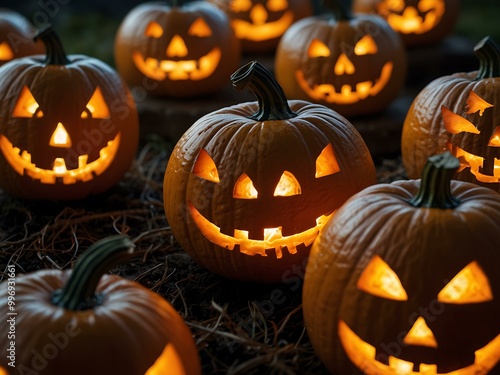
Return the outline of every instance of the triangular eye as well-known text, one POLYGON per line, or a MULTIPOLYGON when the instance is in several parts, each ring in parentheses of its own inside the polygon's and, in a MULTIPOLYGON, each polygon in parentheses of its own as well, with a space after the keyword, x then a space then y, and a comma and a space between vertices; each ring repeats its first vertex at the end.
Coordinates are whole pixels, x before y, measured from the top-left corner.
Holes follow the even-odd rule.
POLYGON ((244 172, 238 179, 234 186, 233 195, 234 198, 245 199, 255 199, 258 197, 258 193, 254 186, 252 181, 249 176, 244 172))
POLYGON ((204 20, 204 19, 200 17, 195 20, 191 25, 188 31, 188 34, 193 36, 202 37, 208 37, 212 35, 212 31, 210 27, 204 20))
POLYGON ((473 261, 460 271, 438 294, 438 301, 446 303, 457 304, 463 304, 485 302, 493 299, 491 288, 487 277, 484 272, 476 261, 473 261))
POLYGON ((301 194, 301 187, 298 181, 292 173, 285 171, 282 175, 276 187, 274 192, 274 196, 291 196, 301 194))
POLYGON ((494 132, 489 141, 488 146, 493 147, 500 147, 500 126, 497 126, 494 131, 494 132))
POLYGON ((199 177, 204 179, 215 183, 219 183, 220 181, 217 168, 214 161, 210 156, 204 149, 200 149, 200 151, 198 155, 192 170, 192 173, 199 177))
POLYGON ((359 40, 356 44, 354 48, 354 53, 359 56, 369 54, 374 54, 378 53, 378 49, 376 44, 374 40, 371 35, 367 34, 359 40))
POLYGON ((249 11, 251 9, 253 5, 251 0, 232 0, 230 3, 231 11, 236 13, 249 11))
POLYGON ((491 104, 486 101, 476 94, 471 90, 469 94, 469 96, 466 102, 467 115, 468 114, 472 114, 478 111, 479 111, 480 116, 482 116, 484 112, 485 109, 488 108, 493 107, 493 104, 491 104))
POLYGON ((330 56, 330 50, 324 43, 319 40, 315 38, 311 43, 308 50, 308 56, 311 57, 326 57, 330 56))
POLYGON ((316 161, 316 172, 315 177, 317 178, 334 174, 340 171, 339 165, 333 150, 333 146, 329 143, 322 151, 318 157, 316 161))
POLYGON ((442 115, 445 127, 448 132, 452 134, 458 134, 462 132, 466 132, 476 134, 480 134, 480 132, 474 125, 474 124, 459 115, 456 114, 444 106, 441 106, 442 115))
POLYGON ((28 87, 24 86, 22 90, 18 100, 13 110, 12 115, 13 118, 29 118, 36 117, 38 118, 43 117, 43 111, 39 110, 39 106, 37 102, 28 87))
POLYGON ((386 262, 384 262, 380 256, 375 255, 363 271, 358 280, 357 287, 361 290, 376 296, 393 300, 404 301, 408 299, 407 294, 401 283, 399 278, 386 262))
POLYGON ((160 38, 163 34, 163 29, 160 24, 154 21, 150 21, 146 27, 145 32, 145 36, 155 38, 160 38))
POLYGON ((104 98, 101 90, 99 86, 95 90, 92 96, 86 106, 86 110, 81 113, 81 118, 85 119, 89 117, 89 113, 91 118, 100 119, 106 119, 110 117, 110 113, 108 107, 104 98))
POLYGON ((10 60, 14 58, 14 54, 12 50, 6 41, 0 43, 0 60, 5 61, 6 61, 10 60))
POLYGON ((286 10, 288 7, 288 1, 286 0, 268 0, 266 6, 270 12, 277 12, 286 10))

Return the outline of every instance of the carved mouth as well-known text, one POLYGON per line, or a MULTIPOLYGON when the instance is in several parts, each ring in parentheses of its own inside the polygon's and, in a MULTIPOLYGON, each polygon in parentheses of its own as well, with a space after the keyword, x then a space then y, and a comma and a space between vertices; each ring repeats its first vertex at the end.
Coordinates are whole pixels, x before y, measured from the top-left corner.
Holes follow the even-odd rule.
POLYGON ((264 230, 264 240, 249 239, 247 231, 235 229, 234 236, 227 235, 220 232, 221 229, 204 217, 194 206, 191 202, 187 202, 192 217, 197 227, 208 240, 213 243, 228 250, 233 250, 235 245, 239 245, 239 250, 242 254, 267 256, 266 250, 274 249, 278 259, 283 257, 282 250, 285 247, 291 255, 297 253, 296 247, 303 243, 306 247, 312 244, 326 221, 334 214, 324 215, 316 219, 317 225, 305 231, 289 236, 282 236, 281 231, 281 227, 273 228, 268 228, 264 230))
POLYGON ((392 375, 465 375, 486 374, 496 365, 499 360, 500 344, 500 334, 498 335, 485 346, 475 351, 475 360, 471 365, 445 374, 437 372, 437 365, 433 364, 420 364, 416 372, 412 362, 402 360, 389 355, 389 365, 384 364, 375 359, 376 353, 375 347, 364 341, 352 331, 344 321, 340 320, 338 328, 339 336, 340 340, 345 351, 352 362, 361 370, 367 374, 392 375))
POLYGON ((417 9, 413 7, 407 7, 401 15, 393 13, 389 13, 387 16, 387 21, 395 31, 405 34, 415 33, 416 34, 422 34, 427 32, 436 26, 440 22, 444 9, 440 10, 432 11, 427 12, 423 17, 419 16, 417 9))
POLYGON ((26 150, 21 150, 17 147, 14 147, 10 141, 4 136, 0 134, 0 148, 5 158, 13 169, 20 175, 26 175, 45 184, 55 184, 57 179, 61 179, 62 183, 66 185, 73 184, 79 181, 85 182, 93 179, 95 175, 99 175, 105 171, 112 162, 117 152, 120 142, 120 133, 118 133, 113 140, 109 141, 106 146, 99 151, 99 158, 89 163, 87 162, 88 158, 87 154, 78 156, 78 168, 67 170, 64 158, 57 158, 54 160, 53 169, 43 169, 36 166, 31 160, 31 154, 26 150))
POLYGON ((365 99, 370 96, 375 96, 386 86, 392 74, 393 64, 392 62, 387 62, 383 67, 379 78, 374 81, 376 82, 368 81, 357 83, 355 87, 346 84, 342 86, 340 92, 337 92, 334 86, 330 84, 321 84, 311 87, 307 82, 302 71, 298 70, 296 73, 296 78, 302 90, 311 98, 318 101, 322 100, 329 103, 344 104, 353 104, 365 99))
POLYGON ((168 77, 171 80, 199 80, 204 79, 212 75, 219 63, 221 58, 221 50, 216 47, 204 56, 197 60, 160 60, 150 57, 144 58, 140 52, 133 52, 133 60, 137 68, 145 75, 156 80, 161 81, 168 77))
POLYGON ((237 19, 233 19, 231 23, 236 36, 239 39, 246 39, 252 41, 259 41, 278 38, 290 27, 294 20, 293 12, 287 10, 284 15, 278 20, 261 24, 253 24, 243 20, 237 19))
POLYGON ((456 157, 460 160, 460 167, 458 173, 466 168, 470 168, 470 172, 475 176, 478 181, 486 183, 496 183, 500 182, 500 159, 494 158, 494 164, 493 175, 487 175, 478 171, 483 167, 484 157, 477 156, 467 152, 459 147, 448 142, 447 145, 448 150, 456 157))

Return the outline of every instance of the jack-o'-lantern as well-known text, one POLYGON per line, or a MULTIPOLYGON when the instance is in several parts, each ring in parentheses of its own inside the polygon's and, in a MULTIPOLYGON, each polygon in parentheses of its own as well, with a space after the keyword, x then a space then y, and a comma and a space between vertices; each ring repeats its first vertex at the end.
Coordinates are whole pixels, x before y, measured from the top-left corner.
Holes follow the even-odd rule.
POLYGON ((341 204, 351 195, 376 181, 373 162, 364 141, 352 125, 337 113, 323 106, 303 101, 287 101, 281 89, 270 72, 255 60, 241 68, 230 77, 236 89, 250 88, 258 98, 258 102, 244 103, 212 112, 202 117, 184 134, 175 147, 167 165, 164 182, 164 202, 166 215, 175 237, 185 250, 199 263, 215 273, 234 279, 263 282, 279 282, 286 271, 294 265, 301 265, 308 255, 310 246, 326 221, 341 204))
POLYGON ((461 167, 455 178, 460 180, 472 182, 500 191, 500 47, 489 38, 485 38, 476 46, 475 51, 480 61, 480 71, 465 73, 459 73, 437 79, 427 85, 415 99, 408 113, 403 126, 402 141, 402 150, 403 162, 409 176, 413 178, 417 175, 423 166, 422 158, 447 149, 461 161, 461 167))
POLYGON ((149 94, 176 97, 192 97, 217 92, 230 84, 228 78, 240 63, 241 54, 239 42, 232 31, 227 15, 213 4, 200 1, 182 4, 177 1, 172 1, 172 6, 162 3, 144 3, 132 9, 122 22, 115 38, 115 60, 117 68, 129 85, 144 87, 149 94))
MULTIPOLYGON (((15 340, 9 340, 7 333, 0 338, 0 347, 6 354, 14 341, 15 373, 46 375, 102 375, 117 374, 140 375, 200 375, 201 371, 198 353, 190 331, 177 311, 163 298, 140 284, 115 275, 104 274, 118 263, 130 260, 134 245, 127 236, 118 235, 104 238, 93 244, 79 257, 72 270, 42 270, 15 277, 15 282, 4 281, 0 286, 0 311, 5 317, 15 317, 15 340), (13 289, 15 289, 15 315, 8 315, 9 308, 13 289)), ((0 357, 0 364, 7 365, 10 361, 5 354, 0 357)))
POLYGON ((400 38, 381 17, 367 14, 352 16, 340 7, 335 19, 330 15, 312 16, 299 21, 290 27, 283 36, 277 48, 275 64, 276 76, 288 97, 312 101, 329 107, 345 116, 365 115, 381 111, 396 97, 405 82, 407 65, 406 52, 400 38))
POLYGON ((231 21, 231 25, 237 37, 240 41, 244 52, 253 53, 260 53, 274 51, 280 39, 284 33, 292 24, 298 20, 312 15, 312 7, 311 0, 209 0, 213 3, 217 5, 227 13, 231 21))
POLYGON ((500 374, 500 239, 500 195, 494 191, 463 181, 449 181, 461 163, 448 152, 430 157, 420 180, 399 181, 369 187, 348 200, 325 226, 313 246, 306 270, 303 293, 303 307, 305 324, 314 349, 329 370, 334 374, 427 375, 500 374))
POLYGON ((47 55, 19 58, 0 67, 0 169, 2 173, 0 187, 12 195, 28 199, 68 200, 79 199, 92 194, 101 193, 117 183, 129 167, 135 155, 138 143, 138 118, 134 102, 125 84, 114 70, 99 60, 82 55, 66 56, 55 32, 49 28, 40 32, 39 36, 47 46, 47 55))
POLYGON ((0 66, 15 58, 44 53, 45 49, 41 41, 34 41, 33 38, 36 32, 36 28, 24 16, 17 12, 6 8, 0 8, 0 66))
POLYGON ((459 0, 354 0, 353 9, 358 12, 373 12, 385 18, 394 30, 398 32, 407 46, 413 46, 434 43, 439 41, 452 32, 458 18, 459 10, 459 0))

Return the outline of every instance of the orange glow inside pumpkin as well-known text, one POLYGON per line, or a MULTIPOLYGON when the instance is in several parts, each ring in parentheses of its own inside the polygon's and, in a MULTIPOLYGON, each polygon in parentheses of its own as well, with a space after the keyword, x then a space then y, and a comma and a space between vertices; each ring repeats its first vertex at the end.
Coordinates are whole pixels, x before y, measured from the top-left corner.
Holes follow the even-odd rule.
POLYGON ((176 349, 172 343, 168 343, 165 347, 161 355, 157 359, 153 365, 148 369, 144 375, 162 375, 166 374, 173 375, 186 375, 185 370, 179 355, 176 349))
POLYGON ((241 199, 255 199, 258 197, 258 193, 254 186, 252 181, 249 176, 244 172, 239 178, 235 184, 233 192, 233 197, 241 199))
POLYGON ((69 136, 69 135, 61 122, 59 122, 54 132, 53 133, 49 144, 54 147, 61 147, 66 148, 71 147, 71 140, 69 136))
POLYGON ((0 61, 8 61, 13 59, 14 58, 14 54, 11 48, 7 42, 5 41, 0 43, 0 61))
POLYGON ((417 319, 412 327, 404 338, 403 342, 409 345, 416 345, 437 348, 438 346, 434 335, 427 325, 424 318, 421 316, 417 318, 417 319))

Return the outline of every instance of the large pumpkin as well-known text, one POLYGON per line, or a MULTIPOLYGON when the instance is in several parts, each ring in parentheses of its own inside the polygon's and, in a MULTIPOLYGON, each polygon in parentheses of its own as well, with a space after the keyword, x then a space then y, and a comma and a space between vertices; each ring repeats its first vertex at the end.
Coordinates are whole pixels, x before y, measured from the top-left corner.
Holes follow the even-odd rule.
POLYGON ((401 146, 403 163, 409 177, 414 178, 420 174, 427 157, 447 149, 461 161, 461 167, 455 178, 460 180, 472 182, 488 187, 500 192, 500 47, 488 36, 476 45, 475 52, 479 59, 480 67, 478 71, 454 74, 438 78, 431 82, 417 95, 408 112, 403 126, 401 146))
POLYGON ((303 293, 303 311, 307 331, 316 352, 329 370, 335 374, 424 375, 500 374, 500 194, 467 182, 449 180, 460 164, 449 152, 430 158, 420 180, 399 181, 369 187, 347 201, 323 229, 313 246, 306 269, 303 293))
POLYGON ((209 1, 217 5, 227 13, 231 21, 231 25, 235 34, 241 43, 243 52, 252 53, 274 52, 279 41, 284 33, 294 22, 305 17, 312 15, 312 7, 311 0, 211 0, 209 1))
POLYGON ((438 42, 450 34, 453 30, 459 15, 459 0, 354 0, 353 5, 353 9, 357 12, 372 12, 384 17, 395 31, 400 34, 406 46, 412 46, 430 44, 438 42))
POLYGON ((0 67, 0 170, 2 175, 0 187, 12 195, 28 199, 68 200, 80 198, 105 191, 117 183, 128 169, 135 155, 138 143, 139 124, 135 105, 128 89, 117 73, 102 61, 83 55, 65 55, 59 39, 51 28, 42 31, 39 35, 46 45, 48 55, 19 58, 0 67))
POLYGON ((170 1, 169 3, 147 2, 139 5, 130 11, 120 25, 115 40, 115 60, 118 71, 131 86, 139 86, 145 88, 149 94, 176 97, 192 97, 217 92, 229 85, 228 76, 239 66, 241 55, 239 42, 232 31, 227 14, 209 2, 197 1, 184 4, 180 1, 170 1))
POLYGON ((0 364, 13 374, 62 375, 105 375, 116 374, 139 375, 201 375, 198 353, 190 332, 181 317, 166 300, 139 284, 115 275, 102 275, 119 262, 127 260, 133 248, 132 243, 126 236, 109 236, 95 243, 82 254, 72 271, 52 270, 42 270, 24 275, 16 275, 16 265, 7 266, 9 279, 0 284, 0 312, 9 326, 14 338, 5 333, 0 339, 0 344, 3 354, 0 359, 0 364))
POLYGON ((366 14, 352 15, 340 6, 335 16, 327 14, 309 17, 297 22, 286 31, 279 43, 276 54, 275 65, 276 78, 282 86, 287 96, 293 99, 307 100, 327 106, 347 117, 351 116, 371 114, 383 110, 397 96, 405 81, 407 65, 405 49, 398 34, 379 16, 366 14))
POLYGON ((231 78, 236 89, 249 88, 258 96, 258 102, 244 103, 212 112, 201 118, 184 134, 175 147, 167 165, 164 182, 164 202, 166 215, 175 237, 185 250, 199 263, 215 273, 234 279, 267 282, 280 282, 293 265, 302 266, 311 245, 324 223, 346 199, 363 188, 376 182, 374 165, 364 141, 352 125, 337 113, 323 106, 303 101, 287 101, 281 89, 270 72, 257 62, 251 62, 234 73, 231 78))

